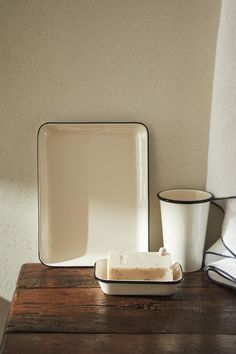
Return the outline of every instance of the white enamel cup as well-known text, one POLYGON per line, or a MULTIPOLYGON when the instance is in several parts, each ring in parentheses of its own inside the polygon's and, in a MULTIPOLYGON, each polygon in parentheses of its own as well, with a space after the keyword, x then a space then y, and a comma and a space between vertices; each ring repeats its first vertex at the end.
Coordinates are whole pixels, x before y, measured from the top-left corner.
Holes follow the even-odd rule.
POLYGON ((190 189, 173 189, 159 192, 157 196, 160 200, 162 226, 164 247, 171 253, 174 262, 176 261, 181 264, 184 272, 192 272, 201 269, 202 265, 203 256, 206 233, 208 218, 210 202, 213 198, 212 194, 206 191, 190 189))

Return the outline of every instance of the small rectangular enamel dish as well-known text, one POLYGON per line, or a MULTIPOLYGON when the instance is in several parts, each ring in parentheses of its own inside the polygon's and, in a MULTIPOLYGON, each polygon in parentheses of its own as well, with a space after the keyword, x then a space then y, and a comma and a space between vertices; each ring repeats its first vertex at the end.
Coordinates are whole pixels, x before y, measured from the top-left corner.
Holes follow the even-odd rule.
POLYGON ((173 295, 175 292, 179 283, 183 280, 183 271, 179 263, 174 275, 174 280, 172 281, 160 282, 162 281, 138 281, 126 280, 128 281, 120 280, 107 280, 107 259, 101 259, 95 263, 95 267, 94 274, 95 278, 99 283, 103 292, 108 295, 151 295, 164 296, 173 295))

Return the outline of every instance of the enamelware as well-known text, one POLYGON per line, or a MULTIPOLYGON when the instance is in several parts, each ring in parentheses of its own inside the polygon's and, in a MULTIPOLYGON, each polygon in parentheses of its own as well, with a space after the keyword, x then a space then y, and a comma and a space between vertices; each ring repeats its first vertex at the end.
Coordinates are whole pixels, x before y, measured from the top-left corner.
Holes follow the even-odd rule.
POLYGON ((174 281, 150 281, 146 280, 140 281, 126 280, 107 280, 107 258, 98 260, 95 264, 94 275, 96 280, 98 280, 100 286, 103 292, 108 295, 150 295, 165 296, 172 295, 176 292, 178 284, 183 280, 183 274, 182 269, 180 264, 176 265, 174 273, 174 281))
POLYGON ((93 266, 95 261, 106 256, 108 252, 122 249, 126 252, 133 251, 149 251, 149 208, 148 185, 148 130, 142 123, 46 123, 40 127, 38 134, 38 182, 39 216, 39 257, 42 263, 49 266, 93 266))

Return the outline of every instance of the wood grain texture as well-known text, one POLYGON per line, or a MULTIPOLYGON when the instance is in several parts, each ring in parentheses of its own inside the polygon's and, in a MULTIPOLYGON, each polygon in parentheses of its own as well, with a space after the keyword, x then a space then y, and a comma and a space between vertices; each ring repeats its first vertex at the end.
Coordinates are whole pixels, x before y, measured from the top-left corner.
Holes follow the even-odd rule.
POLYGON ((219 286, 208 280, 203 272, 185 274, 184 282, 180 284, 175 295, 167 297, 149 296, 110 296, 103 294, 98 284, 93 278, 93 268, 51 268, 38 264, 28 264, 22 266, 7 323, 2 349, 4 354, 9 353, 19 354, 27 351, 34 353, 96 353, 98 346, 101 353, 155 353, 158 347, 158 353, 234 353, 236 337, 236 296, 233 290, 219 286))
POLYGON ((103 333, 199 333, 232 334, 236 333, 236 299, 234 293, 229 289, 209 289, 205 293, 199 289, 186 288, 172 297, 154 297, 110 296, 103 294, 99 288, 58 288, 54 289, 19 289, 15 293, 7 325, 6 332, 56 332, 103 333))
POLYGON ((48 267, 38 263, 34 263, 32 264, 26 264, 22 265, 18 278, 17 284, 16 288, 55 288, 60 287, 64 288, 85 287, 99 287, 98 283, 94 278, 94 267, 78 268, 67 268, 63 267, 57 268, 48 267))
POLYGON ((169 335, 146 334, 134 335, 123 334, 125 335, 115 334, 108 335, 104 334, 94 335, 84 334, 57 334, 14 334, 6 335, 4 341, 4 349, 2 354, 24 354, 28 353, 47 354, 57 353, 70 354, 92 354, 96 353, 109 354, 113 353, 118 354, 178 354, 182 353, 201 354, 219 354, 226 353, 231 354, 235 353, 236 341, 236 336, 214 335, 186 335, 182 334, 178 335, 175 334, 169 335))
MULTIPOLYGON (((39 263, 34 263, 32 264, 26 264, 22 265, 20 273, 18 279, 17 284, 17 288, 52 288, 59 287, 63 288, 70 287, 68 288, 81 287, 99 287, 98 283, 94 278, 94 267, 74 268, 65 268, 59 267, 57 268, 47 267, 39 263)), ((194 273, 186 273, 184 276, 185 281, 180 284, 180 288, 185 287, 216 288, 215 284, 207 279, 207 277, 204 272, 198 272, 194 273)))

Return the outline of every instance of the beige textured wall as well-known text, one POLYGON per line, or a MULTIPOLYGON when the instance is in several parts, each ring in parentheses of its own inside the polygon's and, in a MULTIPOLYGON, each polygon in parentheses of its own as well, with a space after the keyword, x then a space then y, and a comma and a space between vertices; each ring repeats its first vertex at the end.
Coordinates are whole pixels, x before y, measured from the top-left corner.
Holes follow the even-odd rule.
POLYGON ((3 322, 7 306, 5 300, 10 300, 14 289, 16 276, 22 263, 37 260, 37 205, 36 182, 36 132, 41 123, 48 121, 143 121, 150 129, 150 186, 151 208, 151 238, 152 250, 161 244, 160 222, 158 204, 155 195, 160 189, 176 186, 205 186, 212 79, 220 4, 217 0, 39 0, 0 0, 0 7, 0 201, 0 298, 3 322))

